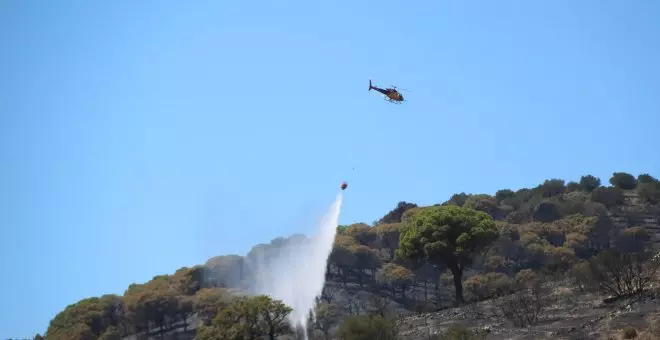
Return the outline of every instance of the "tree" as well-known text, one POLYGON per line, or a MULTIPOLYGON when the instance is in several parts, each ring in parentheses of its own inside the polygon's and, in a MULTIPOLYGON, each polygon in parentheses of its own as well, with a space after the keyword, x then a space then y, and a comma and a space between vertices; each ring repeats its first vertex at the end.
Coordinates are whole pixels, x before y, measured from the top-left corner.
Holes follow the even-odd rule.
POLYGON ((359 283, 361 287, 363 284, 363 275, 366 270, 371 271, 371 278, 374 279, 375 278, 376 270, 380 264, 380 259, 378 256, 377 252, 373 249, 363 245, 359 245, 351 247, 351 252, 355 254, 355 261, 354 265, 356 270, 357 268, 359 275, 359 283))
POLYGON ((462 206, 464 205, 466 201, 471 195, 467 194, 464 192, 461 193, 452 195, 448 201, 443 204, 444 205, 453 205, 462 206))
POLYGON ((337 324, 341 318, 342 314, 341 308, 335 304, 322 302, 316 305, 315 309, 314 328, 322 332, 326 340, 330 339, 329 333, 331 328, 337 324))
POLYGON ((339 292, 339 288, 335 286, 326 283, 323 288, 322 291, 320 298, 322 300, 329 304, 332 303, 335 298, 335 295, 339 292))
POLYGON ((215 287, 217 288, 204 288, 197 292, 193 300, 193 310, 205 325, 211 325, 212 321, 218 313, 218 311, 226 308, 229 303, 229 296, 225 289, 215 287))
POLYGON ((177 293, 173 286, 170 275, 162 275, 155 277, 150 281, 145 284, 136 285, 136 284, 131 285, 124 295, 126 312, 132 324, 136 327, 135 331, 147 330, 150 325, 158 326, 162 339, 167 321, 176 317, 178 313, 179 302, 177 293))
POLYGON ((364 223, 355 223, 357 224, 352 224, 346 227, 343 232, 342 235, 348 236, 354 239, 358 244, 365 245, 370 245, 376 239, 376 235, 372 232, 372 227, 364 223))
POLYGON ((541 196, 545 198, 553 197, 562 194, 566 189, 565 185, 565 181, 561 179, 551 179, 543 181, 545 182, 538 186, 537 189, 541 196))
POLYGON ((351 236, 339 235, 335 239, 334 246, 328 260, 328 263, 337 267, 340 278, 345 287, 346 287, 349 274, 357 261, 357 257, 353 249, 357 244, 351 236))
POLYGON ((647 173, 642 174, 638 175, 637 180, 638 183, 658 183, 658 180, 649 174, 647 173))
POLYGON ((496 216, 498 212, 498 202, 496 198, 486 194, 479 194, 477 195, 473 195, 466 199, 464 207, 473 209, 478 211, 482 211, 492 216, 496 216))
POLYGON ((498 190, 495 195, 496 198, 498 203, 500 203, 505 200, 508 199, 515 197, 515 192, 509 189, 500 189, 502 190, 498 190))
POLYGON ((226 339, 231 340, 248 339, 253 340, 265 334, 259 322, 259 306, 252 297, 238 297, 233 300, 226 308, 219 312, 212 322, 212 327, 198 337, 201 339, 209 339, 204 334, 212 335, 211 339, 226 339))
POLYGON ((255 303, 258 304, 258 309, 260 313, 262 326, 264 329, 270 340, 274 340, 277 336, 285 334, 290 330, 286 318, 292 312, 292 308, 285 305, 282 301, 274 300, 268 296, 262 295, 253 298, 255 303))
POLYGON ((583 190, 590 193, 601 185, 601 179, 591 175, 585 175, 580 178, 579 187, 583 190))
POLYGON ((384 223, 396 223, 400 222, 404 212, 410 209, 417 207, 417 205, 413 203, 409 203, 404 201, 400 201, 394 209, 389 212, 382 218, 378 222, 379 224, 384 223))
POLYGON ((404 228, 401 235, 400 245, 397 251, 397 257, 414 260, 423 258, 437 265, 445 264, 453 273, 457 304, 463 302, 462 279, 464 269, 471 264, 474 254, 497 240, 499 233, 492 218, 486 213, 453 205, 435 206, 424 209, 415 215, 404 228))
POLYGON ((571 181, 566 184, 566 192, 569 193, 579 191, 581 188, 580 184, 576 182, 572 181, 571 181))
POLYGON ((45 335, 46 339, 84 339, 91 338, 95 339, 102 335, 110 327, 117 328, 122 321, 123 315, 122 311, 123 299, 115 295, 105 295, 103 296, 84 299, 74 304, 68 306, 61 312, 56 315, 50 323, 45 335))
POLYGON ((188 332, 188 319, 193 313, 193 298, 188 296, 177 296, 177 302, 176 313, 179 318, 183 322, 184 332, 188 332))
POLYGON ((392 293, 394 298, 395 296, 397 286, 400 288, 402 296, 405 297, 405 291, 406 287, 412 283, 414 278, 414 274, 408 269, 402 266, 392 263, 387 263, 379 270, 377 276, 377 280, 382 283, 389 284, 392 288, 392 293))
POLYGON ((395 253, 398 246, 400 235, 400 231, 404 224, 402 223, 397 223, 393 224, 380 224, 373 228, 373 231, 377 236, 378 243, 381 248, 385 248, 388 252, 389 258, 390 260, 394 259, 395 253))
POLYGON ((229 305, 218 313, 210 326, 203 325, 198 329, 197 338, 201 340, 214 340, 218 339, 237 340, 249 339, 253 340, 258 339, 263 336, 268 336, 271 340, 290 331, 286 318, 292 310, 292 309, 280 301, 276 300, 264 295, 257 296, 242 296, 234 298, 229 305))
MULTIPOLYGON (((206 282, 207 281, 214 286, 221 287, 233 287, 244 277, 244 257, 237 255, 227 255, 225 256, 219 256, 209 259, 205 264, 206 269, 204 273, 206 282)), ((260 251, 267 251, 267 245, 259 245, 252 248, 248 255, 248 257, 252 259, 259 258, 260 251)))
POLYGON ((632 175, 628 173, 622 172, 614 172, 612 176, 609 181, 611 185, 624 190, 630 190, 635 189, 637 183, 637 179, 632 175))
POLYGON ((185 295, 193 295, 203 287, 204 282, 205 268, 202 266, 196 266, 192 268, 183 267, 177 270, 171 279, 178 293, 185 295))

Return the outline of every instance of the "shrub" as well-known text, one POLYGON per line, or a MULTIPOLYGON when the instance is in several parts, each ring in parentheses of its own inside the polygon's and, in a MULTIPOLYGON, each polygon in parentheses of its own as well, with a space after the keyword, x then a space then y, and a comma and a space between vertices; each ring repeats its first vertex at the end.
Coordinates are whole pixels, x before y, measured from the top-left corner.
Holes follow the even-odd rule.
POLYGON ((360 316, 350 316, 346 318, 340 327, 337 334, 338 338, 344 340, 369 340, 373 339, 390 340, 396 339, 396 330, 394 326, 393 320, 386 319, 378 315, 379 316, 358 315, 360 316))
POLYGON ((629 326, 623 329, 623 335, 624 339, 632 339, 637 337, 637 333, 635 329, 629 326))
POLYGON ((464 289, 466 293, 470 294, 473 299, 480 300, 501 296, 510 293, 513 289, 513 282, 508 276, 502 273, 494 272, 483 275, 476 275, 468 278, 464 284, 464 289))
POLYGON ((589 266, 589 262, 585 261, 584 262, 580 262, 573 265, 569 273, 570 277, 574 280, 575 284, 581 292, 590 291, 596 291, 598 288, 598 283, 593 280, 590 270, 589 266))
POLYGON ((526 289, 516 293, 506 298, 497 305, 506 319, 513 323, 514 326, 519 327, 525 327, 534 324, 538 322, 549 303, 549 298, 545 295, 545 291, 539 288, 532 289, 526 289))
POLYGON ((657 203, 660 199, 660 184, 656 183, 651 183, 647 182, 645 183, 639 183, 637 187, 637 192, 641 200, 646 203, 657 203))
POLYGON ((607 207, 611 207, 622 204, 624 201, 623 193, 621 189, 617 187, 599 187, 593 191, 591 196, 591 200, 595 202, 601 203, 607 207))
POLYGON ((533 215, 533 220, 541 222, 552 222, 561 218, 562 216, 559 206, 555 203, 551 201, 544 201, 539 204, 535 209, 533 215))
POLYGON ((495 215, 497 211, 498 206, 498 202, 496 198, 489 195, 483 194, 473 195, 466 199, 465 204, 464 202, 464 207, 473 209, 478 211, 482 211, 487 213, 491 215, 495 215))
POLYGON ((431 339, 438 340, 477 340, 486 339, 486 334, 477 330, 471 330, 464 325, 459 323, 455 323, 450 326, 447 330, 438 334, 431 339))
POLYGON ((606 293, 621 297, 642 294, 652 281, 658 269, 658 262, 652 260, 654 253, 649 251, 636 253, 623 253, 610 250, 606 250, 594 258, 589 261, 589 270, 590 280, 598 283, 601 290, 606 293))
POLYGON ((516 275, 515 281, 517 286, 523 288, 530 288, 537 287, 540 283, 540 279, 539 275, 530 269, 524 269, 519 272, 516 275))

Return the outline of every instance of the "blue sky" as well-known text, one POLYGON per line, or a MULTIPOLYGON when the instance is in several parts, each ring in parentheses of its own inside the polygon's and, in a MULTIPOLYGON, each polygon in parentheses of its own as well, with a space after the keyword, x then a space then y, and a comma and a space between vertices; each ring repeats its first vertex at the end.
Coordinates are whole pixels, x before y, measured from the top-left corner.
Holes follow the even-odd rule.
POLYGON ((122 293, 129 284, 204 262, 211 256, 233 253, 245 254, 253 245, 297 232, 308 233, 334 198, 342 179, 349 181, 340 222, 372 222, 403 200, 424 204, 440 203, 457 191, 493 193, 497 189, 533 186, 552 176, 574 181, 587 172, 601 177, 605 184, 613 171, 647 172, 660 177, 657 134, 660 123, 660 3, 652 0, 608 1, 325 1, 22 1, 0 1, 0 178, 0 250, 4 263, 0 294, 0 337, 23 337, 45 332, 50 319, 70 303, 106 293, 122 293), (409 90, 405 105, 391 105, 367 90, 369 77, 378 85, 395 85, 409 90))

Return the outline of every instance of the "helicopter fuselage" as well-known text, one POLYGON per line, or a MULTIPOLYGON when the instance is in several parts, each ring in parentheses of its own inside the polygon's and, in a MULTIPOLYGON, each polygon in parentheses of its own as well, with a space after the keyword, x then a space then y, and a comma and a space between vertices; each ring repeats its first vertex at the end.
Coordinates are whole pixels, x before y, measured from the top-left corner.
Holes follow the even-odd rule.
POLYGON ((383 94, 389 98, 389 100, 394 101, 403 101, 403 96, 396 90, 392 88, 382 89, 377 87, 371 86, 370 89, 373 89, 383 94))

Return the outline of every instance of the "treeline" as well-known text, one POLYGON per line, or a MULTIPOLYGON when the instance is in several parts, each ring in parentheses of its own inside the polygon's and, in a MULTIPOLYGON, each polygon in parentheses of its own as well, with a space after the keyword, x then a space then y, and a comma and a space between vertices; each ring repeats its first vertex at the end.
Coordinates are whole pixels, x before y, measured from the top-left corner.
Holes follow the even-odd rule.
MULTIPOLYGON (((582 289, 609 289, 619 285, 600 283, 615 280, 608 270, 623 262, 648 263, 648 251, 652 237, 645 228, 633 224, 620 229, 612 218, 612 212, 621 213, 632 196, 637 204, 657 215, 657 204, 660 200, 660 183, 647 173, 636 176, 618 171, 609 180, 610 186, 603 186, 599 178, 587 174, 574 183, 550 178, 534 188, 498 190, 494 195, 458 193, 442 204, 426 207, 403 201, 373 225, 361 223, 339 227, 334 248, 328 261, 327 276, 330 282, 319 299, 316 319, 310 322, 312 329, 328 337, 332 328, 340 327, 335 334, 353 334, 390 325, 391 334, 395 334, 394 302, 414 311, 433 311, 448 305, 502 296, 521 289, 521 284, 542 277, 557 277, 569 272, 582 289), (349 291, 361 290, 368 294, 360 306, 339 300, 336 287, 349 291)), ((248 296, 243 293, 267 261, 282 248, 306 240, 304 236, 296 235, 256 246, 245 256, 231 255, 212 258, 204 265, 180 269, 172 275, 157 276, 147 283, 130 285, 122 296, 114 295, 85 299, 67 307, 51 321, 46 334, 46 339, 117 339, 130 334, 163 334, 176 328, 187 332, 192 315, 196 315, 202 325, 196 329, 198 339, 246 339, 294 332, 285 321, 291 308, 266 296, 248 296)), ((625 295, 637 290, 627 288, 617 293, 625 295)))

